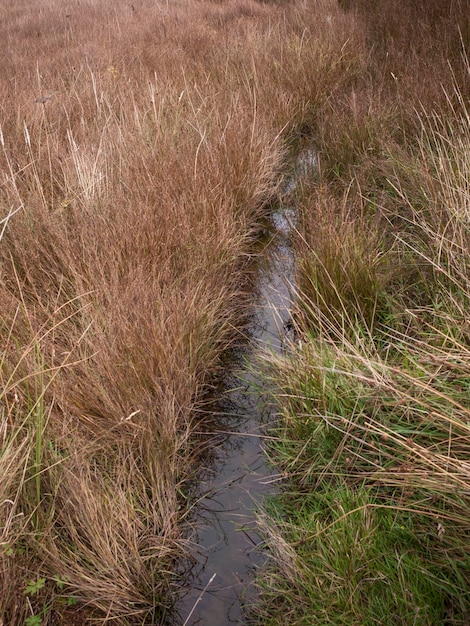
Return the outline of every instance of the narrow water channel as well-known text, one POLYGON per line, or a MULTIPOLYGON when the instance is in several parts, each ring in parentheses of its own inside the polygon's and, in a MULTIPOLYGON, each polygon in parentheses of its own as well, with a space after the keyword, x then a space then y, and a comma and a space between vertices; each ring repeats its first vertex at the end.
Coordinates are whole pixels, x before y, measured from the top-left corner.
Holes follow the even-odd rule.
MULTIPOLYGON (((260 548, 261 540, 256 531, 256 511, 265 496, 275 491, 278 477, 267 462, 264 450, 266 424, 275 419, 275 411, 269 404, 267 390, 263 388, 263 380, 253 367, 254 356, 262 347, 281 352, 285 343, 284 325, 289 320, 295 271, 291 235, 295 219, 295 209, 284 207, 273 212, 267 225, 265 243, 258 262, 256 281, 256 300, 253 321, 246 343, 227 374, 226 387, 218 404, 217 427, 212 461, 202 477, 199 491, 202 495, 193 515, 194 532, 192 538, 195 563, 187 583, 187 588, 177 603, 178 624, 184 626, 225 626, 245 623, 243 607, 255 599, 251 584, 256 568, 262 565, 264 558, 260 548)), ((288 183, 305 175, 305 157, 302 157, 293 177, 288 183)), ((307 153, 309 167, 312 154, 307 153)))

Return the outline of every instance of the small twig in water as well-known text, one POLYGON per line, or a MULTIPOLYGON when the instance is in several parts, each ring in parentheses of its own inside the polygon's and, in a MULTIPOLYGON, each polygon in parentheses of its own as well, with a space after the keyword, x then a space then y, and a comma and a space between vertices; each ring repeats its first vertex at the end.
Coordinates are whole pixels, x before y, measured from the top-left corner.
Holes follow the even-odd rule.
POLYGON ((196 608, 196 607, 201 600, 204 594, 214 579, 216 575, 216 573, 214 573, 211 577, 210 579, 201 592, 189 614, 186 619, 183 625, 183 626, 187 626, 188 622, 196 608))

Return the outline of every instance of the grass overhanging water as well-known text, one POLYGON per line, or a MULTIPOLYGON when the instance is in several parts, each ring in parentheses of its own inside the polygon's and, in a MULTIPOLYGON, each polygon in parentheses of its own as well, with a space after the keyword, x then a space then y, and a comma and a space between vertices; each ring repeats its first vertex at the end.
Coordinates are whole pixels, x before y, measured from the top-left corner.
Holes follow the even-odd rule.
POLYGON ((307 115, 308 103, 319 96, 319 83, 334 86, 342 80, 342 68, 353 62, 353 45, 347 44, 348 20, 343 19, 340 41, 322 34, 323 24, 311 25, 318 37, 304 35, 304 19, 316 12, 284 4, 236 0, 225 5, 214 2, 67 3, 43 0, 38 5, 22 2, 0 9, 1 86, 0 109, 1 216, 0 289, 2 340, 0 350, 2 436, 0 513, 2 517, 0 618, 5 624, 45 624, 96 621, 126 624, 159 623, 169 614, 174 597, 174 562, 186 551, 184 525, 190 505, 186 485, 199 461, 196 437, 201 404, 217 378, 223 354, 243 322, 250 296, 244 291, 253 235, 279 188, 287 133, 307 115))
POLYGON ((362 22, 367 33, 369 73, 360 86, 322 112, 316 141, 319 165, 316 177, 298 190, 300 222, 296 243, 299 263, 297 305, 292 318, 296 337, 284 356, 263 355, 265 371, 279 390, 280 422, 270 456, 285 476, 284 492, 269 504, 260 520, 272 558, 272 566, 258 578, 265 602, 254 608, 253 622, 265 624, 467 624, 470 615, 469 506, 469 292, 468 150, 470 135, 468 100, 468 15, 462 2, 444 6, 433 3, 386 3, 376 8, 359 0, 342 5, 362 22), (433 60, 432 75, 421 70, 433 60))

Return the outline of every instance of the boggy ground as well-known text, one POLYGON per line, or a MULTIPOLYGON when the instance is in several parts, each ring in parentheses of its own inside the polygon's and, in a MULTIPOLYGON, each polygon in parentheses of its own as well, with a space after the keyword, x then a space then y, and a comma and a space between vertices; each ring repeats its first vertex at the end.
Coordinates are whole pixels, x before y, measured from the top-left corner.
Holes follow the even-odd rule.
POLYGON ((0 217, 1 437, 0 472, 0 621, 6 624, 160 623, 171 609, 175 581, 172 564, 185 551, 184 524, 190 505, 185 487, 198 458, 193 433, 201 418, 200 405, 242 320, 249 296, 243 289, 253 231, 279 189, 287 153, 306 138, 318 150, 319 175, 297 189, 300 223, 296 244, 299 257, 297 339, 289 357, 272 359, 267 368, 281 391, 280 439, 271 456, 286 475, 286 490, 262 519, 274 564, 259 581, 266 594, 252 619, 274 624, 466 624, 469 618, 468 507, 469 481, 468 176, 468 6, 466 1, 303 2, 207 1, 117 2, 37 0, 0 8, 0 217))
POLYGON ((352 0, 340 3, 355 29, 348 42, 357 41, 355 66, 363 70, 324 101, 312 120, 311 137, 318 153, 318 175, 296 189, 300 223, 296 240, 298 259, 298 300, 292 319, 297 335, 285 357, 265 355, 265 372, 277 386, 280 414, 277 441, 270 455, 285 477, 283 493, 271 502, 260 520, 273 563, 258 579, 264 600, 253 611, 254 624, 366 626, 469 624, 470 614, 470 326, 470 213, 469 8, 467 2, 410 2, 399 0, 375 3, 352 0))
POLYGON ((39 0, 34 3, 21 1, 0 7, 0 273, 0 440, 0 623, 10 625, 110 623, 125 624, 160 623, 171 608, 174 586, 173 563, 185 552, 184 525, 189 506, 185 486, 197 461, 197 446, 192 436, 200 418, 200 404, 217 375, 223 354, 243 320, 249 295, 242 290, 253 232, 271 199, 277 195, 288 141, 298 129, 309 132, 323 106, 363 71, 363 34, 335 2, 279 2, 183 0, 116 2, 39 0))

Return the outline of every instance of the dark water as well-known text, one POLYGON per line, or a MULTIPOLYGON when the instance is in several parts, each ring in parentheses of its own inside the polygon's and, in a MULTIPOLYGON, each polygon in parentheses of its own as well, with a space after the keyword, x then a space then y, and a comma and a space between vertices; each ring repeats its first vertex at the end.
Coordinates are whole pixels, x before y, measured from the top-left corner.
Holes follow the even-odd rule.
MULTIPOLYGON (((257 298, 252 326, 245 346, 227 374, 226 388, 219 403, 219 412, 212 453, 213 460, 202 478, 198 491, 202 496, 193 514, 194 532, 192 537, 195 565, 186 581, 187 589, 177 601, 178 626, 225 626, 235 624, 245 624, 244 610, 255 598, 255 592, 250 586, 255 571, 264 561, 260 538, 256 532, 256 511, 265 496, 275 492, 279 478, 267 462, 264 450, 266 424, 275 419, 275 410, 269 406, 267 390, 253 365, 254 355, 263 347, 279 352, 285 345, 284 324, 289 320, 294 280, 294 258, 289 235, 295 225, 295 211, 291 208, 283 208, 272 213, 267 230, 266 242, 257 267, 257 298)), ((314 158, 308 150, 298 162, 298 172, 287 184, 292 186, 294 178, 302 178, 314 165, 314 158)))

